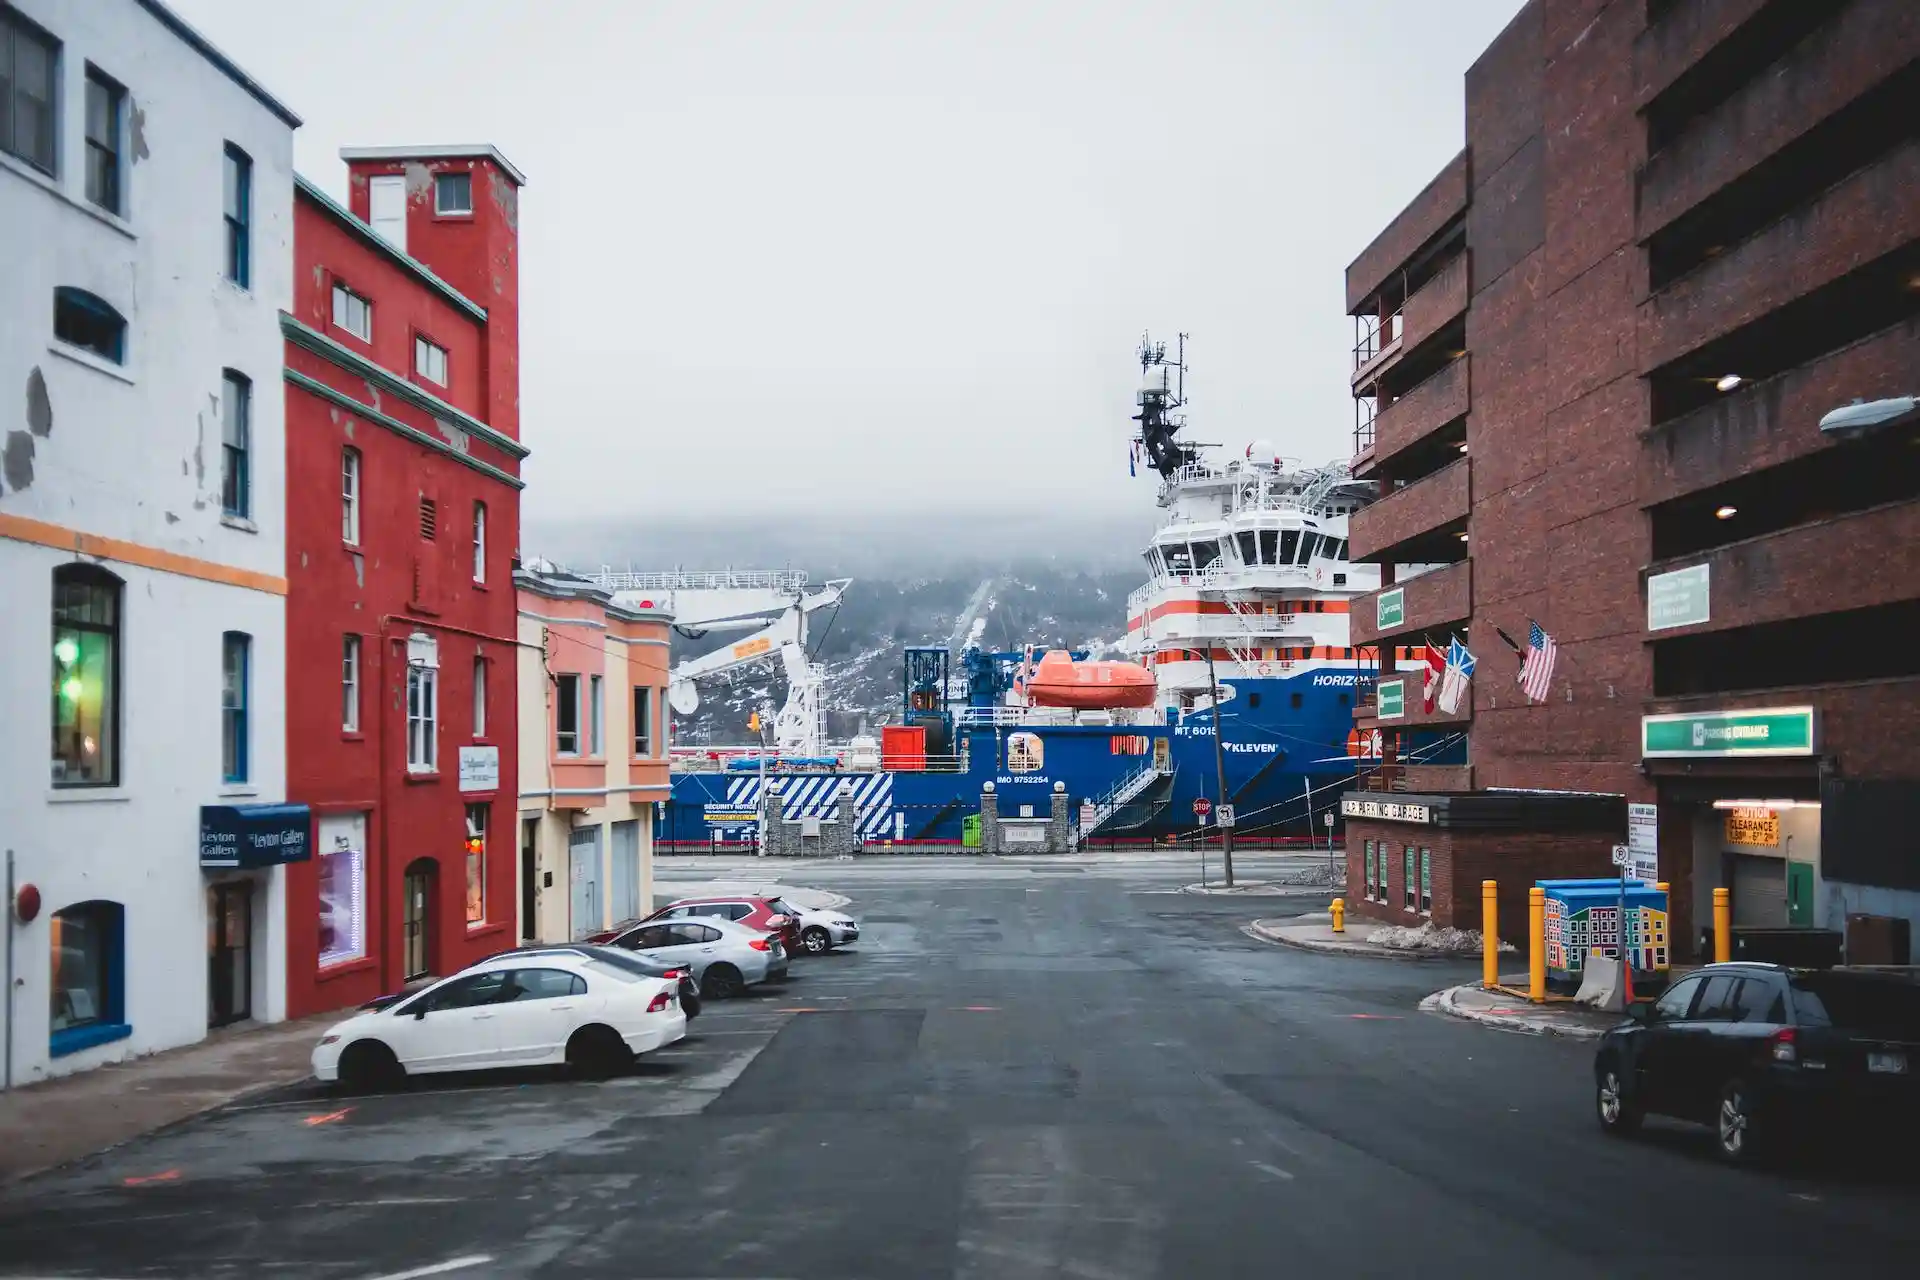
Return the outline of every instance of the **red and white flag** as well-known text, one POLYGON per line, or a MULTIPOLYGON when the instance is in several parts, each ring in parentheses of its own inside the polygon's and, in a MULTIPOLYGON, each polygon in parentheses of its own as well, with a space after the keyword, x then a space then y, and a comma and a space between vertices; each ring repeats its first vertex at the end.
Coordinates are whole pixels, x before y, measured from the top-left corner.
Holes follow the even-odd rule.
POLYGON ((1423 700, 1425 713, 1430 714, 1434 711, 1439 694, 1446 666, 1444 651, 1429 642, 1425 647, 1425 671, 1423 687, 1423 700))
POLYGON ((1532 702, 1544 702, 1551 688, 1553 672, 1557 657, 1557 645, 1538 623, 1529 619, 1530 631, 1526 654, 1517 680, 1526 696, 1532 702))

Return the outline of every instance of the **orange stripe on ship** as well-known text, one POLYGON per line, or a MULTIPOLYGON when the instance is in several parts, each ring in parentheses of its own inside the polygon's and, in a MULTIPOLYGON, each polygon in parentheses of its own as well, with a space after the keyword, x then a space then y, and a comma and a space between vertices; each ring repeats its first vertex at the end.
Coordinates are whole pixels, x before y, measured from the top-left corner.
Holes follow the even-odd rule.
MULTIPOLYGON (((1171 615, 1226 614, 1234 611, 1225 601, 1204 601, 1195 599, 1169 601, 1154 607, 1144 615, 1137 615, 1129 619, 1128 630, 1136 630, 1148 621, 1171 615)), ((1281 601, 1273 614, 1265 614, 1263 605, 1259 611, 1250 611, 1251 616, 1269 616, 1313 614, 1347 614, 1350 610, 1350 601, 1327 599, 1321 600, 1281 601)))

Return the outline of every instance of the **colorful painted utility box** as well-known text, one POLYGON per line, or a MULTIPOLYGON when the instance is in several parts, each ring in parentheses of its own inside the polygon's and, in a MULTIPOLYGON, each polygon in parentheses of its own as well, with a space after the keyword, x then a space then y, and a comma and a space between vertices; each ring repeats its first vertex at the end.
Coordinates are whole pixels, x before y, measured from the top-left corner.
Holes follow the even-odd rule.
MULTIPOLYGON (((1549 983, 1579 983, 1589 951, 1597 946, 1608 959, 1619 956, 1621 884, 1617 879, 1541 880, 1535 884, 1545 890, 1545 942, 1549 983)), ((1668 894, 1642 880, 1628 880, 1626 890, 1626 944, 1635 978, 1663 980, 1670 964, 1668 894)))

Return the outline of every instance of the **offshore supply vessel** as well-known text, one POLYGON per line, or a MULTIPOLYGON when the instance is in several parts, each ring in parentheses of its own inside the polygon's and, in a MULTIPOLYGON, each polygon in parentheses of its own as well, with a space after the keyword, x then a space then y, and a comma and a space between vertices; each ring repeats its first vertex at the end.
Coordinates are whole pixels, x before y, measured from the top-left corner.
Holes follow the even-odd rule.
MULTIPOLYGON (((827 594, 807 597, 802 576, 786 618, 767 627, 787 656, 790 693, 774 743, 724 748, 675 748, 671 797, 659 810, 656 839, 672 846, 753 840, 766 787, 780 783, 787 821, 833 821, 842 790, 850 792, 853 818, 865 843, 970 843, 975 836, 983 784, 994 782, 1002 814, 1045 815, 1056 782, 1063 784, 1080 841, 1125 841, 1191 834, 1201 825, 1194 800, 1232 805, 1242 836, 1309 835, 1345 785, 1379 756, 1379 738, 1353 730, 1353 703, 1373 683, 1378 653, 1351 645, 1348 612, 1351 599, 1379 587, 1379 569, 1347 560, 1347 519, 1372 498, 1371 486, 1349 479, 1344 463, 1303 468, 1256 441, 1237 453, 1184 441, 1184 334, 1172 358, 1163 344, 1142 342, 1131 467, 1143 460, 1157 478, 1161 522, 1144 551, 1148 580, 1128 597, 1124 662, 1092 662, 1084 652, 983 649, 978 622, 964 643, 905 650, 898 718, 842 746, 828 746, 818 726, 818 676, 802 660, 805 618, 827 594), (795 689, 812 702, 795 711, 795 689)), ((687 711, 695 701, 686 680, 732 661, 724 649, 676 668, 675 707, 687 711)), ((1457 737, 1436 733, 1402 752, 1413 759, 1444 760, 1461 752, 1457 737)), ((731 648, 752 657, 768 647, 752 637, 731 648)), ((1424 660, 1421 650, 1408 649, 1401 664, 1424 660)), ((629 582, 608 579, 618 598, 629 582)), ((847 586, 828 584, 833 601, 847 586)))

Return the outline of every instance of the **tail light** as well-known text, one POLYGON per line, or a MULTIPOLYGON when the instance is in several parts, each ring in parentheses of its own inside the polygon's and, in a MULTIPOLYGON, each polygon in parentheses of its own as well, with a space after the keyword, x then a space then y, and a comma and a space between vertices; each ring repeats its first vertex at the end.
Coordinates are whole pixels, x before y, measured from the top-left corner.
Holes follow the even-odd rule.
POLYGON ((687 971, 684 969, 670 969, 661 976, 667 980, 677 981, 687 977, 687 971))
POLYGON ((1798 1061, 1796 1028, 1786 1027, 1773 1032, 1769 1038, 1771 1059, 1779 1063, 1792 1064, 1798 1061))
POLYGON ((771 951, 771 943, 766 937, 757 937, 752 939, 748 943, 749 947, 757 951, 766 952, 771 951))
POLYGON ((654 996, 647 1008, 648 1013, 657 1013, 665 1011, 668 1007, 671 999, 670 989, 663 989, 654 996))

